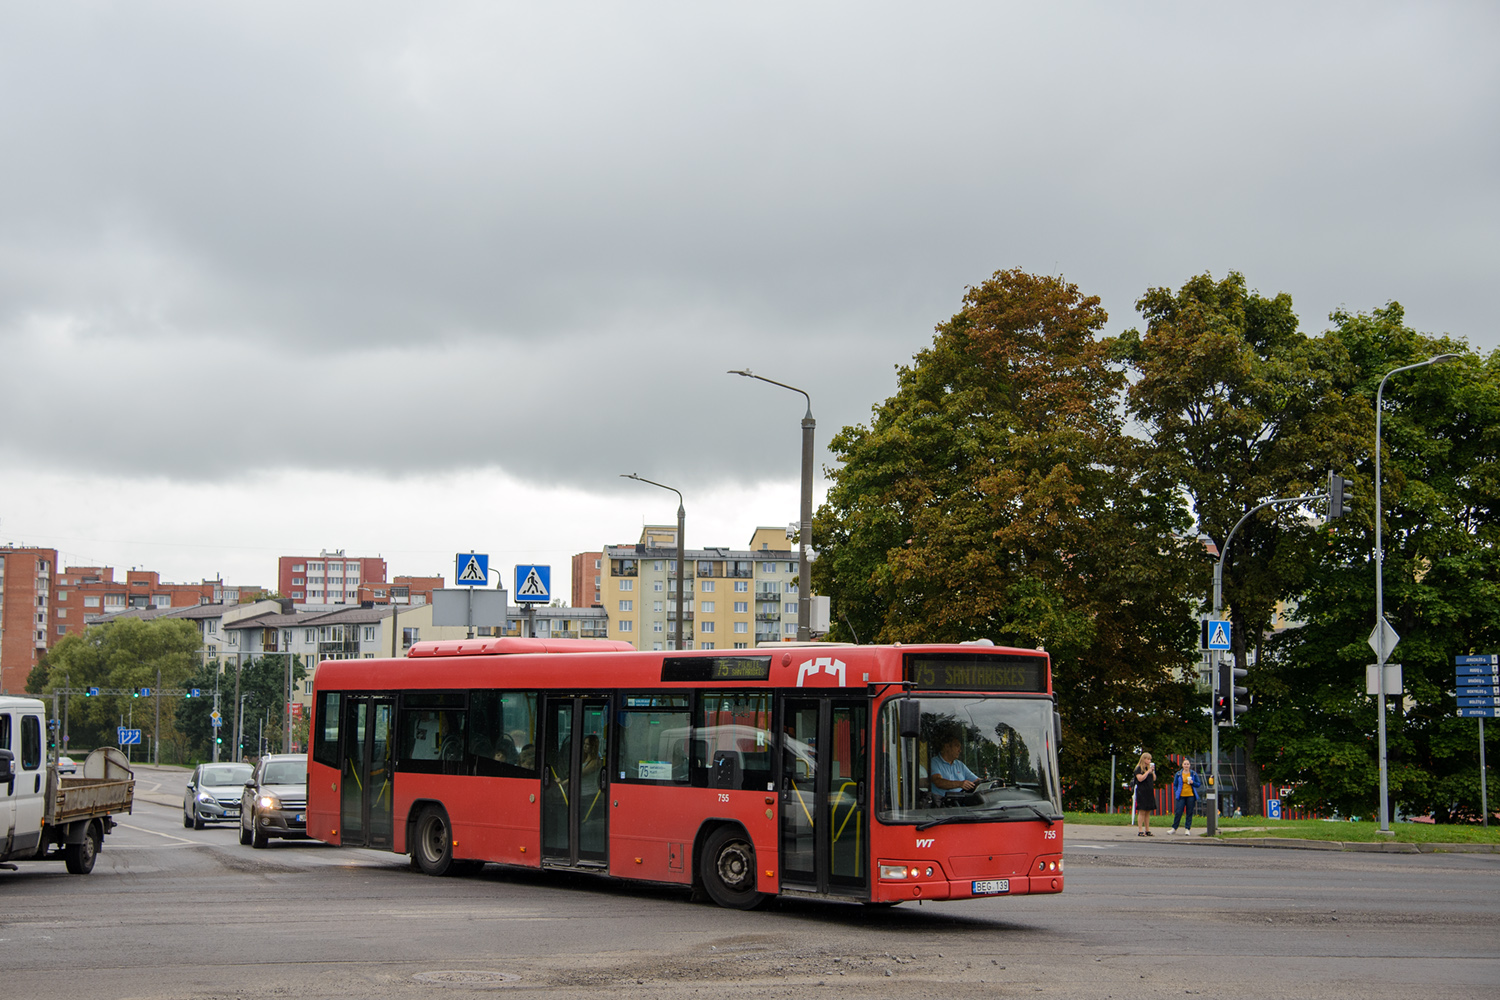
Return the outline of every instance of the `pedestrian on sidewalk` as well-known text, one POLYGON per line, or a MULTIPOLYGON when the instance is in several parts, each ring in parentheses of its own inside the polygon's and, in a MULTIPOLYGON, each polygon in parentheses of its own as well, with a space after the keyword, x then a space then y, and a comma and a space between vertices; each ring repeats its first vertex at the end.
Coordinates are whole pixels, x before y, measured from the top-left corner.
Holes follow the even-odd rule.
POLYGON ((1138 836, 1147 837, 1153 836, 1149 829, 1149 819, 1155 808, 1154 791, 1155 768, 1150 752, 1142 752, 1133 774, 1132 804, 1138 830, 1138 836))
POLYGON ((1175 802, 1174 817, 1171 833, 1176 834, 1185 813, 1186 821, 1186 833, 1190 836, 1191 826, 1197 804, 1201 799, 1202 779, 1193 771, 1191 761, 1184 759, 1180 770, 1174 779, 1174 798, 1175 802))

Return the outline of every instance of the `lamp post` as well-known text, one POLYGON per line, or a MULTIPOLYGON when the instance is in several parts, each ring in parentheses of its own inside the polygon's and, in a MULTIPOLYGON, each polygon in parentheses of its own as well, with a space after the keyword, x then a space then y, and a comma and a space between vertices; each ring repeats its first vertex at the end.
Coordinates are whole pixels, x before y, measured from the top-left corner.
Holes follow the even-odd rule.
POLYGON ((1381 427, 1384 389, 1388 380, 1395 374, 1457 359, 1459 354, 1440 354, 1421 362, 1393 369, 1385 374, 1377 389, 1376 408, 1374 484, 1375 509, 1374 513, 1375 531, 1374 553, 1376 570, 1375 611, 1375 631, 1377 648, 1379 791, 1380 834, 1390 834, 1389 820, 1388 785, 1385 665, 1390 652, 1386 643, 1386 624, 1383 611, 1382 485, 1381 460, 1381 427))
MULTIPOLYGON (((1216 836, 1221 784, 1219 765, 1219 721, 1212 715, 1219 693, 1219 674, 1216 661, 1210 668, 1211 773, 1213 801, 1206 815, 1206 835, 1216 836)), ((1218 620, 1222 607, 1222 591, 1223 571, 1229 548, 1233 538, 1243 524, 1254 514, 1267 507, 1320 499, 1324 494, 1314 493, 1295 497, 1274 499, 1260 504, 1242 516, 1227 535, 1214 566, 1213 581, 1213 618, 1218 620)), ((1231 690, 1228 694, 1232 704, 1235 693, 1231 690)))
POLYGON ((802 422, 801 491, 799 529, 799 592, 797 637, 799 641, 810 641, 811 585, 808 549, 812 534, 811 519, 812 505, 813 451, 815 422, 810 405, 810 397, 806 391, 753 373, 747 369, 726 372, 763 381, 802 394, 808 403, 802 422))
POLYGON ((684 542, 685 510, 681 493, 672 487, 633 474, 620 474, 622 478, 627 478, 671 491, 677 494, 679 499, 676 539, 677 552, 676 561, 676 588, 677 650, 684 649, 685 621, 683 612, 685 555, 684 542))

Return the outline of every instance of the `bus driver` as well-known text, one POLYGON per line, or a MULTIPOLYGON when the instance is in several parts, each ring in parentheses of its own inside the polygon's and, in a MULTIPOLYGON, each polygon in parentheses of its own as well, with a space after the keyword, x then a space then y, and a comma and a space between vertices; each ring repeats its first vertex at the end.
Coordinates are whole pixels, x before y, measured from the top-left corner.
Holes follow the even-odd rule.
POLYGON ((962 739, 957 736, 949 736, 942 744, 940 754, 930 762, 930 782, 933 796, 941 802, 947 797, 951 800, 964 793, 973 791, 980 779, 978 775, 974 774, 960 758, 962 751, 962 739))

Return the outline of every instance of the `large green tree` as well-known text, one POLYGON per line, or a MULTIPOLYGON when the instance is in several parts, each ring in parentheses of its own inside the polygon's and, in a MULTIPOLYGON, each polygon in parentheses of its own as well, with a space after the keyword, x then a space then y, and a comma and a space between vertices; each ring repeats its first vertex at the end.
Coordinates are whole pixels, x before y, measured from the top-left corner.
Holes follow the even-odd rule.
POLYGON ((967 291, 960 311, 938 328, 932 345, 899 371, 896 394, 875 408, 871 424, 843 428, 831 441, 840 465, 827 471, 833 484, 815 523, 821 549, 814 580, 840 611, 835 634, 864 641, 952 641, 986 637, 1003 644, 1046 647, 1051 653, 1065 729, 1065 777, 1075 804, 1105 801, 1111 752, 1189 748, 1206 734, 1180 675, 1194 635, 1187 601, 1189 553, 1172 539, 1188 523, 1174 484, 1123 429, 1117 401, 1125 380, 1098 334, 1108 317, 1097 301, 1061 279, 1011 269, 967 291))
MULTIPOLYGON (((1388 713, 1389 779, 1393 804, 1443 820, 1478 817, 1480 804, 1476 720, 1455 717, 1454 655, 1500 649, 1500 351, 1482 359, 1454 340, 1420 335, 1405 324, 1402 308, 1394 303, 1368 314, 1335 313, 1329 338, 1337 339, 1357 374, 1356 390, 1372 414, 1347 463, 1357 491, 1355 511, 1311 544, 1306 555, 1313 572, 1299 604, 1306 626, 1285 632, 1261 672, 1260 757, 1270 777, 1296 787, 1296 802, 1349 815, 1376 816, 1378 772, 1376 704, 1365 691, 1365 665, 1373 660, 1366 641, 1374 625, 1373 410, 1377 388, 1388 371, 1445 353, 1459 353, 1459 360, 1399 374, 1386 383, 1381 433, 1385 613, 1401 639, 1393 659, 1403 665, 1405 697, 1391 699, 1388 713)), ((1496 803, 1500 782, 1491 783, 1490 802, 1496 803)))
MULTIPOLYGON (((1189 497, 1199 530, 1221 546, 1237 524, 1265 501, 1317 492, 1330 469, 1346 467, 1368 422, 1369 406, 1355 390, 1357 371, 1340 340, 1304 336, 1288 295, 1264 296, 1248 289, 1243 276, 1233 272, 1218 282, 1206 274, 1193 277, 1178 290, 1150 288, 1136 305, 1146 322, 1145 332, 1133 329, 1115 339, 1114 350, 1136 375, 1128 394, 1128 410, 1144 428, 1155 463, 1189 497)), ((1251 647, 1270 630, 1277 602, 1305 586, 1311 566, 1305 556, 1312 527, 1305 510, 1274 506, 1245 519, 1225 554, 1222 590, 1238 664, 1245 667, 1251 647)), ((1258 720, 1252 711, 1232 736, 1243 741, 1252 759, 1246 800, 1258 812, 1260 781, 1254 765, 1258 720)), ((1209 596, 1212 564, 1206 558, 1199 563, 1199 595, 1209 596)), ((1251 692, 1259 679, 1252 673, 1251 692)))
MULTIPOLYGON (((187 620, 160 618, 150 620, 128 618, 90 627, 81 635, 66 635, 47 654, 45 679, 40 686, 42 695, 64 687, 77 691, 93 687, 137 692, 143 688, 181 688, 200 663, 201 638, 195 625, 187 620)), ((129 694, 82 697, 76 694, 70 697, 69 713, 70 747, 83 749, 115 743, 117 727, 125 722, 143 730, 144 739, 172 738, 178 698, 165 698, 160 701, 161 734, 155 733, 157 700, 136 698, 129 694)))

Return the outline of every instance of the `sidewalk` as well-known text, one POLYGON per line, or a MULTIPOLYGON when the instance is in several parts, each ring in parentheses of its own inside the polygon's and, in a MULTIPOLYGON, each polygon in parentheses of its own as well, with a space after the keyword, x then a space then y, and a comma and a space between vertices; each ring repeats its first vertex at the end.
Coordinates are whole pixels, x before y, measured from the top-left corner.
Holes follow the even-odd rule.
POLYGON ((1171 833, 1170 821, 1163 826, 1153 822, 1149 839, 1137 837, 1136 826, 1073 824, 1065 827, 1065 845, 1118 842, 1191 844, 1195 845, 1398 854, 1462 853, 1500 854, 1500 844, 1446 843, 1360 842, 1345 842, 1276 837, 1260 837, 1206 838, 1201 821, 1189 832, 1171 833))

